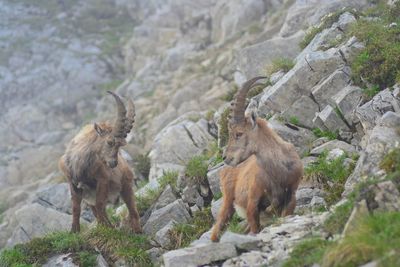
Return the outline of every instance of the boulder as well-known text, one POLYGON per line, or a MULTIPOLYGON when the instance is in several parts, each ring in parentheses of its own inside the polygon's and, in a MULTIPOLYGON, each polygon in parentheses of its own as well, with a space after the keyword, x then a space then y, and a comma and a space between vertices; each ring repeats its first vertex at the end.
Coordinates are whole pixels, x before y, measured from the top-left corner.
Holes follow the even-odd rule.
POLYGON ((229 243, 234 245, 238 250, 245 251, 249 251, 256 250, 260 249, 261 243, 261 239, 257 237, 249 235, 244 235, 235 233, 228 231, 226 231, 222 236, 220 240, 220 243, 229 243))
POLYGON ((198 186, 194 184, 193 184, 185 187, 182 192, 182 200, 187 203, 190 204, 196 204, 197 201, 199 197, 201 198, 200 194, 198 191, 198 186))
POLYGON ((347 124, 343 121, 341 117, 338 113, 332 106, 328 105, 320 112, 319 113, 318 112, 313 120, 313 124, 319 128, 325 129, 334 132, 338 131, 342 131, 349 132, 350 130, 347 124))
POLYGON ((268 126, 272 129, 283 139, 288 142, 292 143, 296 148, 297 152, 301 155, 309 151, 309 144, 316 138, 314 134, 309 130, 304 128, 289 124, 283 124, 279 121, 273 118, 268 121, 268 126))
POLYGON ((313 88, 311 93, 318 104, 321 110, 330 103, 330 98, 334 95, 339 91, 344 88, 349 84, 350 80, 350 70, 348 67, 344 67, 335 71, 331 74, 324 80, 313 88))
POLYGON ((152 213, 143 228, 144 232, 149 235, 153 235, 167 225, 170 221, 174 220, 178 223, 184 223, 188 222, 191 218, 187 209, 186 206, 181 199, 179 199, 171 203, 164 207, 153 212, 152 213))
POLYGON ((357 121, 354 114, 356 109, 361 102, 363 97, 363 93, 361 88, 354 86, 347 86, 339 91, 339 92, 332 97, 332 101, 338 109, 343 116, 347 123, 350 125, 354 124, 357 121))
POLYGON ((325 151, 330 151, 338 148, 344 151, 349 155, 351 155, 357 153, 356 149, 351 145, 345 142, 337 140, 332 140, 322 145, 311 150, 310 154, 313 155, 319 155, 325 151))
POLYGON ((345 187, 344 195, 350 194, 356 184, 371 176, 375 176, 379 177, 383 175, 379 165, 383 157, 400 142, 400 136, 398 132, 398 123, 400 120, 400 113, 388 112, 378 119, 378 123, 372 130, 366 138, 366 145, 357 162, 355 169, 346 182, 345 187))
POLYGON ((200 116, 194 112, 181 118, 179 118, 167 126, 156 136, 149 156, 151 160, 151 167, 149 177, 150 181, 162 176, 163 172, 168 171, 183 171, 186 162, 194 156, 202 153, 209 146, 211 142, 215 140, 213 136, 208 131, 208 122, 204 119, 200 119, 196 121, 191 120, 190 116, 200 116))
POLYGON ((377 124, 377 120, 384 114, 389 111, 400 112, 400 110, 396 110, 400 103, 400 98, 394 95, 389 89, 385 89, 374 96, 372 100, 357 108, 355 113, 360 122, 363 127, 365 133, 373 128, 377 124))
POLYGON ((171 221, 156 233, 154 239, 162 248, 168 249, 170 246, 171 245, 170 232, 173 228, 176 223, 176 221, 172 220, 171 221))
POLYGON ((211 209, 212 215, 215 221, 217 219, 219 211, 221 207, 223 202, 223 198, 221 198, 217 200, 213 200, 211 204, 211 209))
POLYGON ((41 266, 45 267, 77 267, 79 266, 73 263, 74 259, 72 253, 67 253, 69 254, 65 254, 57 255, 53 256, 47 260, 48 261, 41 266))
MULTIPOLYGON (((37 203, 33 203, 24 206, 15 212, 15 217, 18 223, 18 227, 14 231, 11 237, 7 242, 7 246, 12 246, 18 243, 26 242, 35 237, 43 236, 51 232, 56 231, 66 231, 71 228, 72 220, 72 216, 57 211, 53 209, 44 207, 37 203)), ((87 222, 81 219, 81 224, 87 224, 87 222)))
POLYGON ((207 176, 208 182, 211 190, 214 196, 217 195, 221 193, 220 184, 220 177, 219 172, 226 166, 222 163, 209 170, 207 174, 207 176))
POLYGON ((268 90, 264 93, 260 100, 259 109, 269 109, 278 112, 284 111, 303 95, 309 95, 313 87, 321 81, 325 77, 329 75, 336 70, 345 65, 337 49, 330 49, 326 51, 316 51, 305 55, 304 57, 298 58, 296 65, 268 90))
POLYGON ((229 259, 222 264, 222 267, 243 267, 247 266, 256 267, 260 267, 269 266, 267 256, 265 252, 257 251, 250 251, 252 252, 247 252, 240 255, 240 256, 229 259))
POLYGON ((156 210, 162 208, 175 201, 177 198, 171 186, 169 185, 166 186, 166 187, 159 197, 155 203, 153 207, 153 210, 156 210))
POLYGON ((313 128, 313 124, 312 119, 319 110, 319 105, 315 102, 309 97, 303 95, 297 100, 292 104, 292 106, 287 109, 283 112, 283 115, 288 119, 286 120, 290 121, 292 117, 298 120, 298 124, 304 127, 309 128, 313 128))
POLYGON ((204 265, 223 260, 237 256, 237 252, 234 245, 229 243, 210 243, 208 244, 201 244, 197 246, 167 252, 163 256, 164 266, 167 267, 184 266, 191 267, 195 267, 200 265, 204 265))

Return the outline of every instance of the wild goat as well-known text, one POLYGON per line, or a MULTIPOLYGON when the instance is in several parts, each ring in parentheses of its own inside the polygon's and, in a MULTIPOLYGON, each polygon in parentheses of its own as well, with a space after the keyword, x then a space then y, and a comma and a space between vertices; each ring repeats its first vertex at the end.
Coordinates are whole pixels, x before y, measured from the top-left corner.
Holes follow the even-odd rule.
POLYGON ((265 210, 269 213, 273 212, 279 215, 284 216, 292 214, 296 205, 295 194, 303 173, 303 165, 293 145, 285 141, 268 126, 267 121, 256 117, 254 113, 245 118, 246 96, 250 89, 256 85, 256 81, 266 77, 255 77, 245 83, 236 95, 232 110, 233 115, 229 121, 229 140, 224 153, 224 161, 228 166, 220 171, 220 182, 223 195, 223 203, 219 213, 217 221, 212 230, 211 241, 218 241, 220 232, 232 215, 235 207, 239 215, 245 213, 251 233, 258 233, 260 228, 259 215, 260 211, 265 210))
POLYGON ((71 232, 80 232, 80 225, 79 221, 81 210, 81 205, 82 199, 88 203, 99 223, 112 226, 106 214, 106 206, 107 202, 115 202, 120 194, 126 204, 129 212, 129 225, 134 232, 141 232, 140 219, 136 206, 132 187, 134 176, 126 161, 119 153, 119 147, 126 145, 126 136, 131 130, 134 122, 135 114, 135 109, 132 100, 128 100, 128 113, 124 104, 119 96, 112 92, 108 91, 115 99, 117 106, 117 118, 113 126, 106 122, 90 124, 85 126, 72 140, 68 145, 65 153, 61 158, 59 162, 59 167, 69 181, 72 203, 72 212, 73 218, 71 232))

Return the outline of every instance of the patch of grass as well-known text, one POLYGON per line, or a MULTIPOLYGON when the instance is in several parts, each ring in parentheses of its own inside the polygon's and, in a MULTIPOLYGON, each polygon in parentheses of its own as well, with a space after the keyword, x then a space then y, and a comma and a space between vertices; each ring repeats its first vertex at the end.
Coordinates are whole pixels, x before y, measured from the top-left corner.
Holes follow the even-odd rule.
POLYGON ((149 152, 148 152, 144 154, 140 154, 134 159, 136 160, 135 167, 138 172, 146 179, 148 178, 151 166, 151 162, 149 156, 149 152))
POLYGON ((235 212, 232 217, 230 221, 229 222, 227 229, 228 230, 235 233, 243 234, 245 229, 243 227, 240 223, 244 220, 235 212))
POLYGON ((212 121, 214 117, 215 111, 216 110, 208 110, 205 116, 205 119, 208 121, 212 121))
POLYGON ((89 252, 87 251, 82 251, 77 253, 79 254, 77 255, 80 263, 80 266, 85 267, 93 266, 97 266, 97 255, 89 252))
MULTIPOLYGON (((30 242, 23 244, 19 244, 10 249, 5 249, 0 256, 0 266, 9 266, 38 265, 42 264, 50 257, 58 253, 72 253, 74 260, 83 265, 79 256, 77 253, 84 252, 88 255, 93 255, 95 258, 97 253, 89 246, 80 234, 65 232, 55 232, 41 238, 33 238, 30 242)), ((87 266, 96 266, 95 265, 84 265, 87 266)))
POLYGON ((300 48, 303 49, 307 47, 318 33, 320 33, 323 29, 319 27, 312 27, 308 29, 303 39, 299 44, 300 48))
POLYGON ((325 199, 328 205, 331 205, 340 199, 342 194, 344 190, 344 184, 351 173, 354 167, 355 166, 350 166, 346 167, 344 164, 344 160, 346 159, 346 155, 337 158, 332 160, 327 160, 327 152, 323 152, 318 158, 317 161, 307 166, 305 170, 305 179, 315 180, 319 182, 323 185, 325 193, 327 193, 325 199))
POLYGON ((299 125, 299 119, 295 116, 291 116, 289 119, 289 121, 290 123, 295 125, 299 125))
POLYGON ((228 127, 230 110, 231 109, 227 108, 222 112, 221 117, 219 123, 219 137, 218 135, 219 141, 219 147, 224 147, 227 143, 229 139, 229 131, 228 127))
POLYGON ((222 157, 223 152, 216 142, 213 142, 209 147, 209 149, 207 149, 206 154, 205 154, 208 159, 209 157, 209 164, 210 168, 211 168, 222 162, 223 162, 223 155, 222 157))
POLYGON ((266 71, 267 75, 270 75, 276 72, 281 70, 285 72, 287 72, 295 66, 293 65, 295 65, 293 60, 288 58, 277 58, 272 60, 271 64, 266 67, 266 71))
POLYGON ((172 246, 171 249, 175 249, 183 247, 187 247, 190 243, 197 239, 205 232, 209 230, 212 226, 213 222, 213 218, 211 212, 211 208, 209 207, 196 212, 193 217, 191 222, 187 223, 181 223, 177 224, 170 230, 169 235, 171 239, 172 246))
POLYGON ((312 131, 316 137, 320 138, 322 137, 326 137, 330 140, 334 140, 338 138, 338 134, 337 132, 325 131, 324 131, 319 128, 313 128, 312 131))
POLYGON ((349 218, 354 206, 354 202, 351 200, 349 200, 342 205, 338 206, 334 211, 328 218, 324 223, 323 228, 327 233, 334 234, 338 234, 342 233, 343 230, 346 223, 348 219, 349 218))
POLYGON ((173 171, 169 171, 171 172, 164 172, 163 176, 158 179, 159 185, 160 186, 156 189, 149 189, 142 195, 136 196, 136 203, 139 214, 142 215, 151 207, 151 205, 155 203, 155 202, 168 184, 171 185, 172 188, 176 188, 178 173, 173 171))
POLYGON ((207 173, 208 169, 207 158, 205 155, 199 155, 192 157, 189 161, 186 166, 185 173, 186 176, 196 182, 196 184, 203 184, 207 178, 207 173))
POLYGON ((363 91, 364 95, 366 99, 372 99, 376 94, 380 92, 380 88, 376 85, 374 85, 367 88, 364 88, 363 91))
POLYGON ((218 193, 213 195, 213 199, 216 200, 220 199, 223 195, 222 192, 220 192, 218 193))
POLYGON ((328 247, 331 246, 332 242, 318 238, 313 238, 308 240, 303 241, 297 245, 290 254, 288 260, 284 262, 283 267, 311 266, 315 263, 321 262, 323 256, 328 247))
POLYGON ((359 266, 374 260, 383 260, 378 264, 381 266, 398 266, 400 263, 398 256, 400 252, 400 212, 389 212, 365 216, 364 218, 360 218, 358 225, 354 230, 346 235, 341 241, 330 247, 323 257, 322 266, 359 266))
POLYGON ((152 264, 149 256, 145 251, 151 247, 146 235, 142 235, 132 234, 125 230, 106 227, 106 226, 99 225, 84 233, 84 238, 91 246, 99 249, 103 255, 112 260, 123 259, 130 266, 151 266, 152 264))
POLYGON ((250 99, 262 93, 265 88, 271 84, 269 80, 265 83, 260 83, 259 85, 255 86, 248 92, 247 97, 250 99))
POLYGON ((249 26, 248 31, 250 34, 254 34, 259 33, 263 31, 263 29, 258 23, 254 23, 256 24, 251 24, 253 25, 249 26))
POLYGON ((385 170, 386 174, 387 174, 386 179, 393 181, 396 185, 399 191, 400 191, 400 148, 395 148, 386 155, 383 159, 380 164, 380 168, 384 170, 385 170))
POLYGON ((105 92, 110 90, 113 91, 117 88, 122 84, 123 80, 117 79, 113 80, 112 80, 106 83, 102 84, 99 85, 100 89, 105 92))
MULTIPOLYGON (((375 86, 382 90, 395 84, 397 78, 400 74, 400 17, 396 15, 400 13, 400 3, 398 2, 392 7, 384 5, 380 5, 373 11, 373 15, 377 15, 380 19, 364 20, 360 19, 355 23, 351 29, 351 34, 357 37, 357 39, 365 44, 365 48, 355 59, 351 64, 353 81, 358 85, 362 87, 370 85, 375 86), (392 23, 397 23, 397 26, 388 27, 392 23)), ((369 92, 371 94, 377 91, 376 89, 369 92)))

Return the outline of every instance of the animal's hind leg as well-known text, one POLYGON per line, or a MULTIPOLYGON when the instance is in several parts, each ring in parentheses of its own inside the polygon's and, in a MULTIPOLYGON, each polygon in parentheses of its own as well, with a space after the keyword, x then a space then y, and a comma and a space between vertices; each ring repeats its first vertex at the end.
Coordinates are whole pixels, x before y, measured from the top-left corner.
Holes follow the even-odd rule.
POLYGON ((78 188, 70 182, 71 199, 72 203, 72 217, 73 215, 72 223, 71 232, 79 232, 80 230, 80 216, 81 210, 82 194, 82 190, 78 188))
POLYGON ((295 192, 292 192, 290 195, 290 196, 289 200, 287 204, 284 208, 281 215, 284 217, 293 214, 294 210, 296 206, 296 196, 295 192))
POLYGON ((121 196, 122 198, 126 204, 129 212, 129 220, 130 226, 135 233, 141 233, 142 231, 140 223, 140 217, 138 212, 137 209, 134 197, 134 194, 130 183, 124 182, 122 183, 122 187, 121 196))

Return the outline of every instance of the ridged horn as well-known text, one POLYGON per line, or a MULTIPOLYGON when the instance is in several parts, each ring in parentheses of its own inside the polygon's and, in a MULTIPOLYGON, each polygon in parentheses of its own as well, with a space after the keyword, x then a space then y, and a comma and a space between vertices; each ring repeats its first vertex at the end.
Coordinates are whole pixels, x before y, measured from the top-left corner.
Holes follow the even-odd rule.
POLYGON ((125 130, 126 134, 128 134, 131 130, 135 121, 135 107, 133 102, 132 99, 130 99, 128 100, 127 109, 127 117, 126 115, 127 121, 126 120, 125 130))
POLYGON ((259 84, 255 84, 257 80, 268 78, 263 76, 259 76, 251 79, 245 82, 242 87, 237 93, 235 97, 234 104, 232 110, 233 115, 232 117, 233 123, 239 123, 243 122, 245 118, 245 114, 244 114, 246 106, 246 96, 250 89, 259 84))
POLYGON ((106 91, 113 96, 116 102, 117 106, 117 117, 114 124, 112 131, 113 136, 116 138, 125 138, 126 136, 126 129, 125 131, 126 123, 126 109, 124 104, 119 96, 113 92, 109 91, 106 91))

